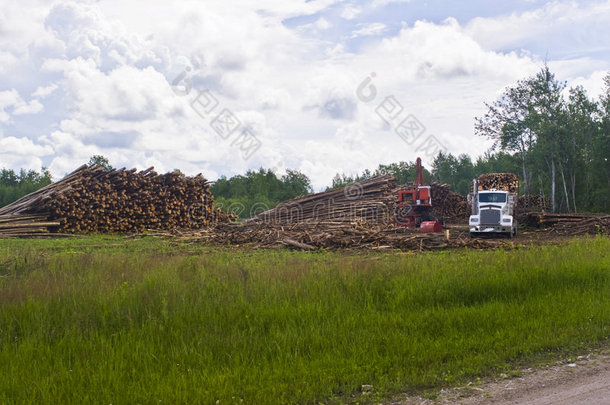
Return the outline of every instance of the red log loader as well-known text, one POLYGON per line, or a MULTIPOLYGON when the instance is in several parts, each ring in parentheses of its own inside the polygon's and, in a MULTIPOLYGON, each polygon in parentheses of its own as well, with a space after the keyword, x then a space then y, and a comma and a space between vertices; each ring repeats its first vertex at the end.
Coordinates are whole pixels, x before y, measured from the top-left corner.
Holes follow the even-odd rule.
POLYGON ((442 232, 442 222, 432 214, 432 206, 431 189, 429 185, 424 185, 423 168, 419 156, 416 161, 416 176, 413 185, 408 184, 403 188, 398 191, 398 198, 395 216, 395 224, 401 226, 419 228, 421 233, 442 232))

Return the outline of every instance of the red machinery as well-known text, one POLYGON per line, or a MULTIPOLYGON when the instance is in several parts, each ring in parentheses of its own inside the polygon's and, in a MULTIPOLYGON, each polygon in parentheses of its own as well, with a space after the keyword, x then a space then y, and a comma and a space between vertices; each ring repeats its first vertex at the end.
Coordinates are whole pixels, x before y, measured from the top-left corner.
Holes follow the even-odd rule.
POLYGON ((398 191, 398 201, 395 219, 397 225, 409 227, 419 227, 421 232, 442 232, 442 223, 432 215, 432 206, 430 186, 424 186, 423 169, 419 156, 416 161, 416 178, 413 186, 402 189, 398 191))

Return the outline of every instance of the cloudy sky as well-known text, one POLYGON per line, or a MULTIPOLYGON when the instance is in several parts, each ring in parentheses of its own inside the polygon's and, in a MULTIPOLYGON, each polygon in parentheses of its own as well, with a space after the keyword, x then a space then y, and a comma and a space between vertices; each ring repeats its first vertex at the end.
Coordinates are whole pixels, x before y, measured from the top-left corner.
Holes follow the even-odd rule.
POLYGON ((114 166, 146 168, 154 165, 159 172, 179 168, 188 174, 202 173, 211 180, 262 167, 278 170, 297 169, 309 175, 316 189, 326 186, 336 172, 353 173, 385 163, 422 157, 427 164, 438 150, 479 156, 491 145, 473 134, 474 117, 484 113, 484 101, 493 102, 505 86, 536 72, 546 60, 560 79, 583 86, 595 97, 601 92, 603 75, 610 70, 610 1, 502 1, 378 0, 363 2, 345 0, 171 1, 132 0, 70 1, 2 0, 0 10, 0 167, 38 169, 45 165, 57 179, 98 153, 107 156, 114 166))

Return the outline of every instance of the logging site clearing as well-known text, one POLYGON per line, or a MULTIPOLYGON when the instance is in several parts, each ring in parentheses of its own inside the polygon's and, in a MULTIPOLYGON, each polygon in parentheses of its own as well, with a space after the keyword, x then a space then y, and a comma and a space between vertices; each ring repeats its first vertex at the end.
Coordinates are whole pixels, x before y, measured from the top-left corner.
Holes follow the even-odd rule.
MULTIPOLYGON (((215 205, 209 181, 201 175, 157 174, 152 168, 142 171, 84 166, 60 180, 0 208, 0 403, 213 403, 219 404, 356 403, 445 403, 470 397, 473 404, 484 400, 477 389, 489 389, 501 398, 508 398, 493 382, 523 375, 520 370, 540 367, 595 350, 606 350, 610 333, 610 214, 550 213, 541 196, 517 196, 515 175, 499 174, 480 176, 476 187, 495 189, 508 179, 515 184, 503 192, 514 195, 514 217, 519 224, 517 235, 472 237, 472 198, 454 192, 445 184, 399 186, 393 176, 383 175, 342 187, 299 197, 241 220, 215 205), (413 211, 409 196, 426 209, 413 211)), ((479 197, 480 219, 490 218, 483 205, 479 197)))
MULTIPOLYGON (((201 174, 193 177, 182 176, 176 173, 158 174, 151 168, 139 172, 135 169, 105 170, 101 167, 84 165, 62 179, 28 195, 0 209, 0 237, 58 237, 84 233, 120 233, 132 235, 153 235, 211 244, 271 248, 285 247, 304 250, 327 249, 396 249, 418 251, 435 249, 469 247, 480 249, 484 248, 511 247, 557 240, 576 235, 608 234, 610 229, 610 214, 550 214, 542 196, 519 196, 514 214, 515 221, 523 226, 516 238, 508 240, 469 237, 468 218, 471 210, 467 197, 451 191, 448 185, 434 183, 426 189, 430 209, 426 216, 444 224, 444 232, 423 233, 414 226, 405 226, 396 220, 400 209, 418 207, 420 200, 412 207, 396 201, 401 189, 392 175, 383 175, 344 187, 292 199, 243 221, 215 206, 208 182, 201 174)), ((507 174, 479 176, 479 185, 484 181, 498 188, 507 174)), ((512 174, 507 189, 516 193, 519 181, 512 174)))

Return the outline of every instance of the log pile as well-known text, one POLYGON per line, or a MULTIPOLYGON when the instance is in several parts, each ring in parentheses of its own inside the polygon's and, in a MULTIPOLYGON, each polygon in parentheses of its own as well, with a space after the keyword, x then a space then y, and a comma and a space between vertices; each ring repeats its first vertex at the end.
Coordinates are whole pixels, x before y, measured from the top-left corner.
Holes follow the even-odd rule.
POLYGON ((357 220, 364 220, 377 223, 385 223, 393 221, 395 204, 398 197, 394 191, 396 187, 396 179, 390 175, 384 175, 349 185, 345 187, 296 198, 280 204, 276 207, 266 211, 248 220, 248 222, 258 222, 284 224, 288 224, 311 220, 321 221, 350 222, 357 220))
POLYGON ((396 249, 411 251, 419 251, 463 247, 482 248, 511 247, 510 241, 500 240, 485 240, 471 239, 467 231, 451 233, 448 239, 444 233, 421 233, 413 229, 387 224, 371 223, 364 221, 355 221, 351 223, 343 220, 337 221, 324 221, 307 220, 290 224, 252 222, 237 224, 220 224, 212 228, 197 230, 175 230, 165 233, 158 233, 157 236, 171 237, 184 242, 217 244, 255 248, 280 248, 285 247, 302 250, 324 249, 328 250, 347 249, 371 249, 375 250, 396 249))
POLYGON ((555 214, 551 213, 528 213, 527 218, 527 224, 540 227, 542 226, 551 227, 550 232, 566 235, 603 234, 610 234, 610 215, 600 214, 579 214, 559 213, 555 214))
POLYGON ((539 212, 551 210, 550 201, 546 200, 540 195, 523 195, 518 197, 517 212, 528 212, 535 211, 539 212))
POLYGON ((586 234, 593 235, 597 234, 610 235, 610 215, 606 215, 604 216, 591 216, 575 222, 567 223, 564 222, 554 225, 552 231, 559 234, 566 235, 584 235, 586 234))
POLYGON ((518 178, 515 174, 511 173, 488 173, 480 175, 477 179, 477 184, 484 190, 496 189, 499 190, 504 190, 504 187, 508 187, 508 191, 511 193, 518 193, 519 183, 518 178))
POLYGON ((15 227, 23 224, 27 217, 33 216, 44 219, 38 228, 46 228, 50 232, 83 233, 90 232, 141 232, 147 229, 170 229, 180 227, 202 227, 218 222, 229 221, 229 216, 213 206, 213 198, 209 189, 209 182, 200 174, 193 177, 186 177, 178 173, 158 174, 151 168, 138 172, 134 169, 128 170, 123 169, 107 171, 101 167, 84 165, 58 182, 51 184, 0 209, 0 216, 6 219, 5 225, 15 227))
MULTIPOLYGON (((287 224, 310 220, 351 222, 355 220, 362 220, 382 224, 392 223, 394 221, 398 192, 403 187, 396 187, 396 179, 390 175, 384 175, 360 182, 341 188, 297 198, 281 204, 252 218, 247 221, 261 221, 267 223, 280 223, 287 224)), ((433 214, 437 217, 453 222, 462 222, 467 219, 470 214, 470 209, 465 196, 451 191, 449 185, 445 184, 433 183, 431 187, 433 214)))
POLYGON ((465 196, 450 190, 450 186, 446 184, 432 183, 431 186, 431 193, 433 209, 433 214, 438 218, 442 218, 446 221, 453 222, 462 222, 467 221, 470 214, 470 207, 465 196))
POLYGON ((550 202, 539 195, 524 195, 518 197, 518 201, 515 210, 515 215, 518 223, 523 224, 528 224, 536 226, 538 225, 536 219, 532 224, 532 219, 527 216, 531 213, 541 213, 550 211, 550 202))
POLYGON ((0 215, 0 237, 45 237, 49 235, 49 228, 57 229, 60 225, 59 221, 49 221, 46 215, 0 215))
POLYGON ((584 220, 594 217, 599 216, 598 214, 582 214, 560 213, 551 213, 535 212, 531 212, 527 215, 529 224, 537 226, 554 226, 560 224, 568 224, 577 223, 584 220))

